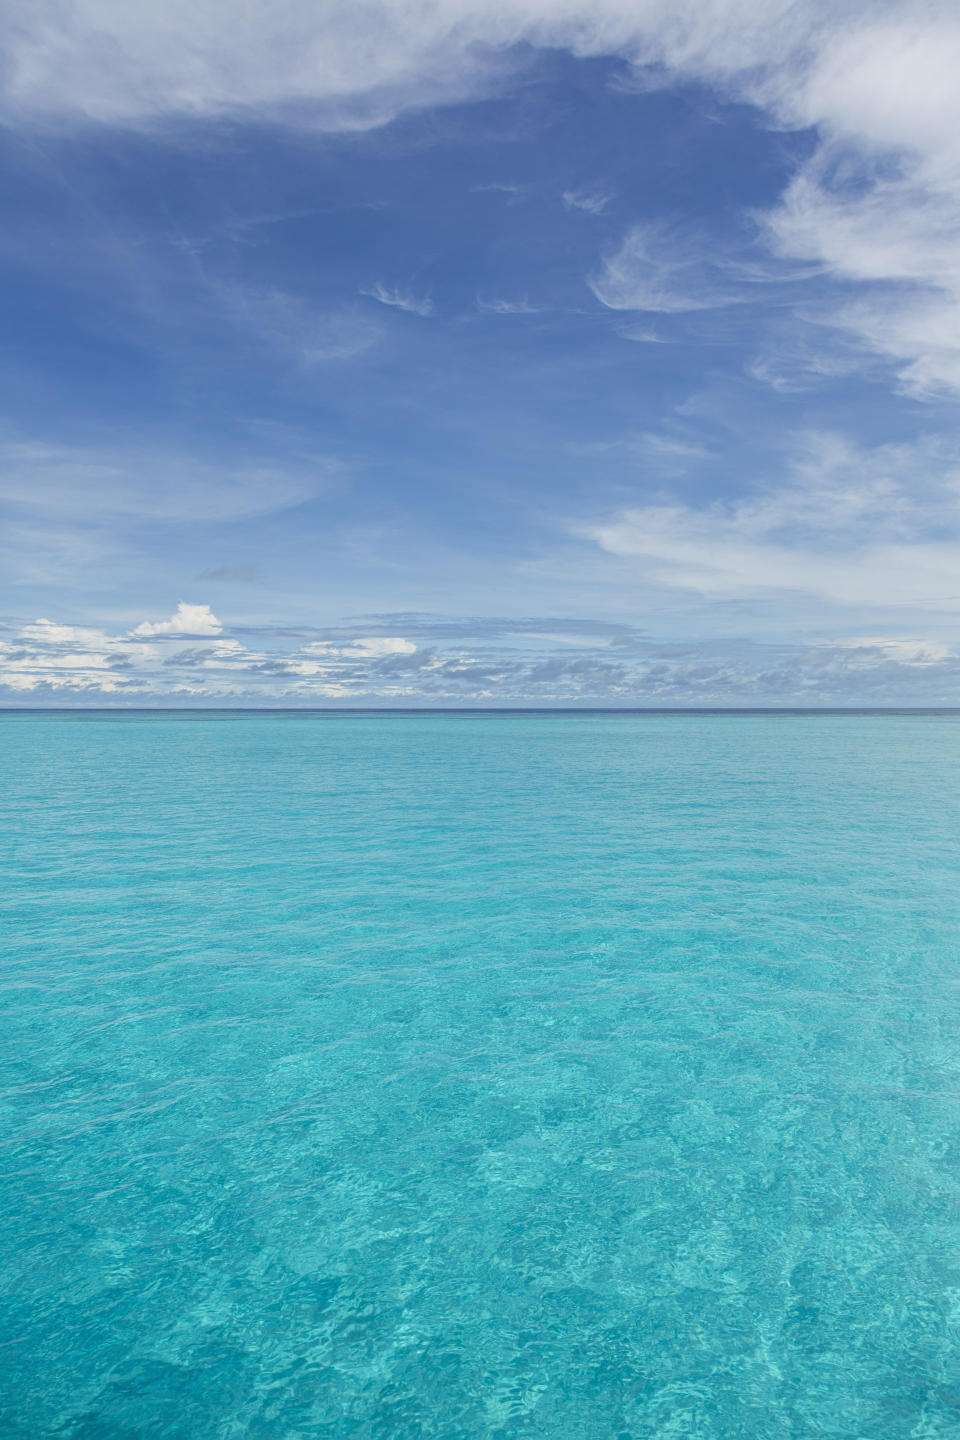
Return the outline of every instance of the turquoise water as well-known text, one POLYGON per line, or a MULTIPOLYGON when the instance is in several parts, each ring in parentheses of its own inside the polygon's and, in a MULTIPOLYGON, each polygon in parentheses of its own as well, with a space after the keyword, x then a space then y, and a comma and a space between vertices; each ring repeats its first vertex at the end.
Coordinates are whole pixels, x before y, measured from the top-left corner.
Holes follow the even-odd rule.
POLYGON ((2 716, 5 926, 0 1053, 4 1185, 0 1202, 0 1435, 17 1439, 133 1440, 145 1437, 558 1440, 947 1440, 960 1430, 960 716, 2 716))

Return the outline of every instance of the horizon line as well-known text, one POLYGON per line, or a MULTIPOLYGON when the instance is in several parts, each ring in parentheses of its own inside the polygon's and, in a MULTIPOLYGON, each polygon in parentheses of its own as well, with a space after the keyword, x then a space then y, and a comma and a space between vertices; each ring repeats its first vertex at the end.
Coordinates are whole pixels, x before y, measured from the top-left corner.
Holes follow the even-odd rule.
POLYGON ((147 706, 50 705, 36 706, 16 705, 0 706, 0 715, 49 715, 200 714, 366 715, 525 715, 725 715, 905 715, 960 715, 960 706, 911 706, 907 705, 859 706, 826 705, 820 706, 505 706, 323 706, 211 705, 147 706))

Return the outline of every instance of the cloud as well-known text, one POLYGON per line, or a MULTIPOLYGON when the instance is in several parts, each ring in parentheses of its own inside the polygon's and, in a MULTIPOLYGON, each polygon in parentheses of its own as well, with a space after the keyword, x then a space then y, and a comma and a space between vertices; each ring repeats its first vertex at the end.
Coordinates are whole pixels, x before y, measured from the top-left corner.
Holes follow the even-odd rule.
POLYGON ((235 329, 263 343, 279 354, 306 368, 355 358, 366 353, 378 343, 382 334, 381 326, 370 316, 351 306, 322 309, 287 290, 274 286, 261 287, 231 283, 209 282, 208 294, 220 307, 229 324, 235 329))
POLYGON ((371 637, 358 637, 340 645, 327 641, 315 641, 304 647, 305 653, 324 656, 353 657, 368 659, 400 654, 405 655, 413 654, 417 648, 414 643, 402 637, 392 636, 373 636, 371 637))
POLYGON ((61 624, 44 618, 39 618, 34 622, 24 625, 19 632, 19 638, 46 646, 56 646, 79 645, 89 650, 105 650, 118 643, 117 637, 110 637, 100 630, 88 627, 61 624))
POLYGON ((746 364, 745 371, 751 378, 781 394, 800 394, 822 387, 825 383, 851 376, 877 378, 881 368, 878 362, 868 363, 860 346, 848 337, 835 335, 826 337, 816 323, 796 325, 796 317, 792 317, 785 332, 774 329, 767 345, 746 364))
POLYGON ((193 604, 181 601, 178 605, 176 612, 167 620, 155 622, 144 621, 131 632, 135 636, 188 636, 217 635, 222 629, 221 623, 206 604, 193 604))
POLYGON ((740 0, 710 6, 652 0, 640 7, 628 0, 602 0, 588 7, 579 0, 508 0, 494 8, 475 0, 440 0, 429 6, 406 0, 335 0, 319 8, 303 0, 291 0, 270 9, 208 0, 198 9, 180 2, 157 7, 119 6, 109 0, 76 0, 66 9, 53 0, 15 0, 6 10, 6 105, 14 115, 36 119, 68 116, 102 124, 140 125, 175 117, 190 119, 259 113, 290 123, 332 129, 357 129, 381 123, 402 110, 487 93, 504 73, 509 49, 523 44, 570 49, 578 55, 616 54, 641 63, 657 62, 725 75, 758 64, 776 43, 790 57, 825 15, 822 4, 811 4, 806 22, 794 20, 787 0, 771 0, 762 8, 740 0))
POLYGON ((516 204, 529 194, 530 186, 515 183, 491 182, 487 183, 473 184, 470 188, 473 193, 499 193, 508 196, 508 204, 516 204))
MULTIPOLYGON (((785 257, 819 264, 824 275, 855 289, 857 296, 824 307, 820 315, 892 366, 903 387, 921 398, 960 388, 960 17, 949 5, 910 0, 804 0, 716 0, 708 5, 693 0, 505 0, 494 7, 479 0, 332 0, 321 7, 299 0, 275 6, 237 6, 228 0, 124 6, 109 0, 14 0, 4 10, 5 115, 14 124, 149 126, 235 117, 332 130, 371 127, 408 110, 494 93, 537 48, 561 48, 581 57, 611 56, 626 62, 638 87, 692 79, 761 108, 775 126, 813 130, 819 138, 812 155, 767 217, 769 242, 785 257)), ((614 308, 674 312, 724 302, 684 266, 676 267, 633 233, 593 280, 599 299, 614 308)), ((374 298, 421 313, 425 301, 385 289, 374 298)), ((283 302, 267 298, 265 329, 284 331, 283 302)), ((602 197, 570 190, 568 203, 590 210, 602 197)), ((314 354, 325 356, 342 344, 335 339, 321 338, 314 354)))
POLYGON ((260 627, 264 647, 253 652, 231 634, 198 635, 154 625, 146 642, 138 625, 125 639, 85 625, 43 619, 21 627, 15 643, 0 641, 0 685, 13 703, 169 704, 320 705, 597 705, 630 706, 957 703, 960 698, 960 658, 951 644, 912 632, 825 638, 804 645, 727 639, 662 642, 631 629, 587 620, 439 621, 432 623, 445 638, 421 649, 402 636, 342 632, 336 642, 322 639, 293 650, 285 631, 260 627), (82 637, 93 637, 95 643, 81 648, 82 637))
POLYGON ((15 645, 0 642, 0 684, 17 693, 32 692, 45 688, 51 691, 95 692, 106 695, 118 693, 130 685, 130 678, 122 673, 130 668, 129 640, 120 636, 110 636, 100 629, 39 618, 20 627, 15 645))
POLYGON ((729 288, 725 291, 718 286, 713 265, 695 247, 657 226, 635 226, 629 230, 618 249, 605 258, 600 269, 588 282, 598 300, 608 308, 620 311, 644 311, 670 314, 713 308, 733 303, 737 297, 729 288))
POLYGON ((476 301, 478 312, 501 315, 532 315, 540 313, 539 309, 531 304, 526 298, 517 300, 497 299, 486 300, 478 297, 476 301))
POLYGON ((206 569, 198 573, 194 578, 200 581, 207 581, 248 584, 257 582, 260 578, 258 566, 246 564, 236 565, 222 565, 206 569))
POLYGON ((835 177, 829 166, 830 149, 826 147, 790 184, 779 206, 765 218, 770 242, 782 257, 818 262, 828 275, 855 286, 851 294, 827 311, 809 311, 810 317, 841 329, 867 349, 890 360, 897 369, 903 389, 921 398, 960 389, 960 178, 927 176, 915 159, 904 160, 896 178, 835 177))
POLYGON ((0 501, 23 512, 37 511, 82 523, 127 517, 143 521, 159 519, 185 522, 244 518, 282 510, 326 491, 341 478, 343 467, 334 457, 294 455, 287 464, 257 463, 247 458, 210 463, 178 451, 112 443, 100 445, 61 444, 0 434, 0 501))
POLYGON ((635 561, 645 577, 657 583, 716 597, 744 597, 797 592, 842 605, 886 608, 907 605, 960 609, 960 456, 942 446, 887 446, 861 451, 836 435, 808 435, 793 460, 788 481, 773 488, 700 506, 666 500, 628 508, 609 519, 577 528, 611 554, 635 561))
POLYGON ((362 290, 360 293, 376 300, 386 306, 396 308, 425 317, 433 313, 433 304, 429 297, 417 297, 412 292, 389 288, 380 283, 371 288, 362 290))
MULTIPOLYGON (((318 500, 344 488, 347 466, 338 457, 312 452, 297 435, 241 433, 216 461, 170 448, 164 435, 158 441, 146 430, 135 444, 114 438, 102 443, 56 443, 6 435, 0 428, 0 565, 10 583, 59 588, 100 583, 105 572, 119 578, 156 561, 158 525, 195 543, 196 532, 209 524, 230 525, 318 500)), ((203 544, 209 550, 221 549, 223 537, 219 532, 203 544)))
POLYGON ((854 285, 857 297, 821 313, 822 322, 839 326, 863 346, 893 363, 904 389, 922 398, 960 389, 960 92, 955 79, 960 62, 960 17, 946 6, 905 4, 863 10, 834 28, 829 41, 818 44, 792 92, 781 83, 773 95, 775 109, 786 121, 818 128, 821 142, 766 219, 769 240, 781 256, 817 263, 829 277, 854 285))
MULTIPOLYGON (((356 621, 370 631, 377 627, 386 634, 398 627, 421 638, 448 643, 456 642, 522 639, 529 636, 557 635, 582 639, 594 638, 600 643, 606 643, 610 638, 636 634, 635 627, 622 622, 570 616, 493 616, 455 617, 416 612, 401 612, 361 617, 356 621)), ((342 643, 346 630, 338 629, 324 632, 337 643, 342 643)), ((354 635, 350 631, 350 644, 354 635)))
POLYGON ((628 325, 618 328, 617 333, 623 338, 635 343, 650 344, 658 344, 667 343, 664 338, 648 327, 641 325, 628 325))
POLYGON ((956 659, 956 654, 950 646, 941 641, 928 639, 870 636, 839 639, 830 643, 830 649, 841 651, 869 651, 884 659, 890 659, 905 665, 929 666, 956 659))
POLYGON ((567 209, 576 209, 595 216, 602 215, 613 198, 613 194, 606 192, 574 191, 565 191, 562 195, 562 202, 567 209))

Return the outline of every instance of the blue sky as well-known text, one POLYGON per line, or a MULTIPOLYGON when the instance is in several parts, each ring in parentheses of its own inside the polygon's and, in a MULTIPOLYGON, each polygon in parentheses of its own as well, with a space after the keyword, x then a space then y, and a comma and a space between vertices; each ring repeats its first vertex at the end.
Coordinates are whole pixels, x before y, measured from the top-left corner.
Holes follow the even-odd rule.
POLYGON ((960 15, 949 5, 531 0, 251 5, 37 1, 8 8, 5 22, 0 453, 0 704, 960 704, 960 446, 957 429, 960 357, 960 15))

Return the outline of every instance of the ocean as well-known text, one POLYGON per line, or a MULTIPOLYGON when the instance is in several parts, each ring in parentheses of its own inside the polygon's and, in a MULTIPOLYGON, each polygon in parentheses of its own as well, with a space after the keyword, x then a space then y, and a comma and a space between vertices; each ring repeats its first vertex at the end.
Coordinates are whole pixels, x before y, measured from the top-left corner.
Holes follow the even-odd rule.
POLYGON ((0 1433, 8 1440, 434 1440, 957 1440, 960 1409, 960 716, 948 714, 647 714, 9 713, 0 717, 4 926, 0 1074, 3 1186, 0 1201, 0 1433))

